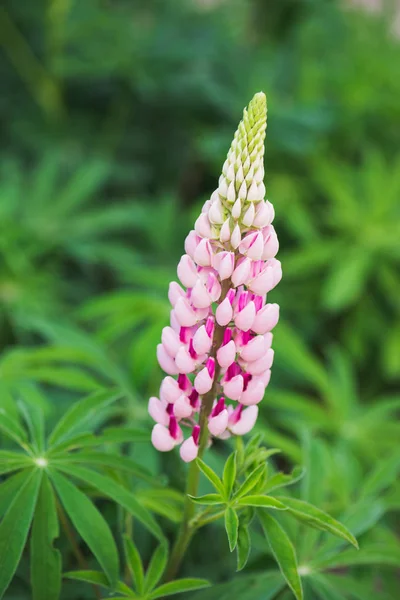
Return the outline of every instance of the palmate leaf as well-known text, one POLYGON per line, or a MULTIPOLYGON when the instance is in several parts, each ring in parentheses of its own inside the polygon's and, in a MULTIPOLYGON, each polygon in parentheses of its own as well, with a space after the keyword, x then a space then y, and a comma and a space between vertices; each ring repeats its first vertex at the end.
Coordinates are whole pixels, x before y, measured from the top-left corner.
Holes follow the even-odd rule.
POLYGON ((221 480, 215 472, 202 460, 198 458, 196 462, 200 470, 205 476, 212 484, 219 494, 224 495, 224 488, 223 484, 221 480))
POLYGON ((225 498, 230 498, 236 478, 236 452, 233 452, 228 458, 225 464, 223 474, 223 484, 225 492, 225 498))
POLYGON ((301 480, 305 474, 305 469, 302 467, 295 467, 292 472, 293 473, 287 474, 280 472, 276 473, 269 478, 266 485, 265 492, 269 492, 276 489, 287 486, 291 485, 301 480))
POLYGON ((302 600, 303 594, 301 580, 298 571, 296 554, 293 545, 285 531, 278 522, 265 511, 258 511, 258 515, 266 537, 268 541, 273 554, 286 581, 293 592, 297 600, 302 600))
POLYGON ((316 558, 311 564, 319 569, 335 568, 339 568, 360 565, 386 565, 396 567, 400 567, 400 545, 392 543, 379 544, 375 543, 363 546, 357 551, 353 549, 344 550, 328 558, 321 557, 316 558))
POLYGON ((188 578, 186 579, 182 579, 163 584, 158 588, 152 592, 148 596, 148 600, 154 600, 168 596, 185 592, 193 591, 208 587, 211 585, 206 579, 200 579, 188 578))
MULTIPOLYGON (((111 590, 110 584, 108 579, 104 573, 98 571, 86 570, 80 571, 72 571, 64 573, 63 576, 65 578, 84 582, 95 585, 98 585, 107 589, 111 590)), ((131 589, 123 582, 119 581, 115 586, 115 590, 117 593, 121 593, 132 598, 137 597, 131 589)))
POLYGON ((265 465, 261 464, 250 474, 244 482, 239 489, 234 495, 233 500, 239 499, 249 493, 257 484, 266 471, 265 465))
POLYGON ((241 571, 246 565, 250 554, 251 546, 251 540, 249 532, 248 527, 240 523, 239 526, 237 542, 237 571, 241 571))
POLYGON ((59 527, 54 494, 52 487, 46 473, 44 473, 42 480, 34 516, 32 529, 30 549, 31 562, 30 566, 33 600, 58 600, 61 588, 61 554, 53 545, 59 534, 59 527))
POLYGON ((239 520, 236 512, 232 507, 227 507, 224 517, 225 519, 225 528, 228 538, 230 552, 232 552, 236 547, 238 536, 239 520))
POLYGON ((94 393, 73 405, 61 418, 53 430, 48 441, 50 447, 62 441, 74 434, 77 429, 81 429, 102 409, 115 401, 120 397, 120 393, 110 390, 104 390, 94 393))
POLYGON ((35 470, 27 474, 24 483, 10 505, 0 525, 0 598, 2 598, 14 574, 19 562, 27 538, 35 507, 42 475, 42 470, 35 470))
POLYGON ((22 383, 18 388, 18 392, 22 399, 18 402, 18 406, 28 427, 30 433, 32 445, 38 453, 43 452, 45 443, 45 433, 44 426, 43 409, 46 405, 46 400, 40 393, 36 387, 22 383))
POLYGON ((25 449, 29 449, 30 447, 27 435, 25 430, 21 426, 18 421, 8 414, 4 409, 0 409, 0 430, 5 436, 14 441, 19 445, 25 449))
POLYGON ((197 497, 189 495, 188 494, 189 497, 194 503, 202 505, 216 505, 225 503, 223 498, 220 494, 210 493, 211 494, 206 494, 202 496, 197 497))
POLYGON ((133 494, 126 489, 111 478, 86 468, 63 464, 59 464, 58 469, 88 484, 98 490, 103 494, 122 506, 135 517, 161 541, 165 541, 163 533, 158 524, 152 516, 146 509, 142 507, 133 494))
POLYGON ((73 435, 66 440, 57 443, 52 446, 49 455, 62 452, 66 450, 81 448, 89 448, 95 446, 110 444, 117 444, 133 442, 148 442, 150 438, 150 432, 144 429, 119 427, 111 427, 105 429, 97 435, 89 431, 84 432, 73 435))
POLYGON ((144 571, 142 561, 138 550, 135 544, 129 537, 125 535, 124 538, 124 548, 126 560, 129 570, 131 574, 134 585, 139 595, 142 595, 144 591, 144 571))
POLYGON ((323 511, 304 501, 287 497, 279 497, 292 515, 299 520, 314 528, 327 531, 347 541, 357 548, 359 547, 357 541, 353 535, 345 526, 323 511))
POLYGON ((165 570, 167 564, 168 556, 168 548, 164 545, 160 545, 153 554, 148 568, 145 577, 144 585, 144 589, 145 593, 153 590, 160 580, 165 570))
POLYGON ((250 506, 259 507, 270 508, 278 510, 287 510, 287 506, 279 500, 275 498, 270 496, 258 495, 249 495, 241 498, 237 501, 238 506, 250 506))
POLYGON ((24 484, 31 473, 32 473, 34 469, 33 466, 30 470, 27 469, 19 473, 13 475, 9 477, 4 481, 0 485, 0 518, 4 515, 20 489, 24 484))
POLYGON ((101 514, 87 496, 81 492, 78 488, 62 475, 54 470, 50 468, 50 476, 63 505, 74 526, 99 562, 107 577, 111 588, 115 586, 118 578, 119 566, 118 552, 111 532, 107 523, 101 514))

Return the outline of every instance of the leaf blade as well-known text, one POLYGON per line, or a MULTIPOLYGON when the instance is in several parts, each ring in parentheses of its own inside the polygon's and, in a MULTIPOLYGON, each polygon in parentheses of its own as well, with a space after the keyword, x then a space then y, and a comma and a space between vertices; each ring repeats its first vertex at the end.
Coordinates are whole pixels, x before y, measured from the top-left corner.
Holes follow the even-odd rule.
POLYGON ((236 548, 238 537, 239 520, 236 511, 231 507, 227 507, 224 517, 225 521, 225 529, 228 537, 229 547, 231 553, 236 548))

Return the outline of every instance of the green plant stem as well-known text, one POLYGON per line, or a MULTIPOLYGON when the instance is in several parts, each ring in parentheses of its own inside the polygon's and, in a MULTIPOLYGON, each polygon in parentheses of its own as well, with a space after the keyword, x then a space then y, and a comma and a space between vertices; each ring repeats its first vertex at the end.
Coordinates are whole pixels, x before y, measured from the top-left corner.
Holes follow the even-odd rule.
MULTIPOLYGON (((80 549, 70 525, 63 509, 61 505, 58 500, 56 500, 57 512, 63 529, 75 555, 79 565, 82 570, 88 570, 89 568, 88 564, 80 549)), ((92 586, 96 597, 99 600, 101 600, 102 596, 100 589, 97 585, 93 584, 92 586)))
MULTIPOLYGON (((165 580, 169 581, 173 579, 178 571, 185 553, 194 533, 198 527, 193 525, 193 519, 195 515, 196 505, 191 501, 190 496, 196 496, 198 491, 200 472, 195 460, 190 465, 187 480, 182 522, 171 554, 166 572, 165 580)), ((201 406, 199 419, 200 433, 198 457, 201 459, 207 447, 209 437, 208 424, 208 418, 212 410, 213 403, 216 397, 220 368, 216 359, 216 353, 222 342, 225 328, 216 323, 214 333, 213 344, 209 356, 215 359, 215 374, 212 387, 208 393, 203 396, 201 406)), ((231 284, 230 280, 225 280, 222 287, 220 302, 224 300, 231 284)))

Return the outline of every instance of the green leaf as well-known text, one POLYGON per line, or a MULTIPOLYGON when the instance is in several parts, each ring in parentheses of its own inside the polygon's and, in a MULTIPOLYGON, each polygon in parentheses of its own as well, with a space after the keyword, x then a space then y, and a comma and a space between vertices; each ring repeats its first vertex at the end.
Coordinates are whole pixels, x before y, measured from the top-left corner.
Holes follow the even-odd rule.
POLYGON ((225 498, 230 498, 235 483, 236 477, 236 452, 233 452, 228 458, 225 464, 223 474, 223 482, 225 493, 225 498))
POLYGON ((260 480, 263 475, 266 471, 266 466, 263 464, 258 467, 249 475, 245 481, 234 495, 232 500, 236 500, 247 494, 249 492, 255 487, 260 480))
POLYGON ((59 527, 54 494, 53 490, 46 473, 44 472, 34 516, 31 536, 30 551, 31 560, 30 567, 32 591, 34 600, 58 600, 61 588, 61 554, 53 545, 54 541, 59 535, 59 527))
POLYGON ((365 480, 360 492, 360 497, 375 496, 395 481, 396 481, 398 472, 400 469, 400 453, 396 452, 393 456, 388 458, 383 461, 379 462, 375 468, 365 480))
POLYGON ((258 507, 271 508, 279 510, 287 510, 287 507, 281 502, 277 499, 270 496, 256 495, 250 495, 239 499, 237 503, 240 506, 253 506, 258 507))
POLYGON ((0 562, 1 566, 0 575, 0 598, 2 598, 14 574, 20 560, 28 534, 34 511, 42 475, 42 471, 36 470, 30 473, 19 491, 14 498, 5 515, 0 525, 0 562))
POLYGON ((251 540, 249 532, 248 527, 240 523, 238 532, 237 547, 237 571, 241 571, 247 563, 250 554, 251 546, 251 540))
MULTIPOLYGON (((88 583, 94 585, 98 585, 103 587, 107 589, 110 589, 109 581, 105 574, 101 572, 97 571, 85 570, 80 571, 72 571, 64 573, 62 577, 69 579, 76 580, 88 583)), ((120 581, 116 584, 115 591, 118 593, 122 593, 132 598, 137 597, 131 589, 124 583, 120 581)))
POLYGON ((222 504, 225 502, 224 501, 220 494, 210 493, 211 494, 207 494, 197 497, 189 495, 188 496, 193 502, 197 504, 210 505, 215 505, 222 504))
POLYGON ((104 390, 94 393, 73 405, 61 418, 53 430, 49 438, 49 446, 52 446, 75 433, 75 429, 81 429, 102 409, 106 406, 116 401, 120 396, 120 394, 110 390, 104 390))
POLYGON ((136 546, 132 540, 126 535, 123 536, 124 542, 124 547, 127 564, 132 576, 133 581, 136 589, 139 595, 143 595, 144 591, 144 574, 142 561, 139 553, 136 546))
POLYGON ((236 512, 232 507, 227 507, 224 517, 225 517, 225 527, 228 538, 230 551, 231 553, 235 549, 237 542, 238 536, 239 520, 236 512))
POLYGON ((292 515, 301 521, 314 528, 327 531, 347 541, 357 548, 359 547, 357 541, 353 535, 345 526, 323 511, 304 501, 288 497, 280 497, 292 515))
POLYGON ((293 592, 297 600, 302 600, 303 594, 301 580, 298 571, 296 554, 293 545, 284 529, 281 526, 270 514, 264 511, 258 511, 258 516, 273 554, 286 581, 293 592))
POLYGON ((197 465, 200 470, 212 484, 217 491, 222 495, 224 495, 224 487, 222 482, 218 476, 208 465, 198 458, 196 461, 197 465))
POLYGON ((97 465, 103 467, 108 467, 119 470, 127 471, 148 482, 154 484, 156 478, 148 471, 130 458, 115 453, 103 452, 92 452, 80 451, 64 457, 56 458, 51 462, 55 464, 63 462, 70 463, 80 463, 97 465))
POLYGON ((163 597, 185 592, 193 591, 204 588, 209 587, 210 583, 204 579, 200 579, 189 578, 185 579, 182 579, 163 584, 158 588, 154 591, 149 594, 148 600, 155 600, 163 597))
POLYGON ((349 549, 340 552, 328 558, 315 559, 312 563, 320 569, 324 568, 339 568, 360 565, 377 565, 381 564, 396 567, 400 567, 400 546, 396 544, 371 543, 369 546, 362 546, 360 550, 349 549))
POLYGON ((149 566, 146 573, 144 585, 144 589, 145 593, 147 593, 152 590, 153 590, 160 580, 165 570, 167 564, 168 556, 168 548, 164 545, 160 545, 155 551, 152 556, 149 566))
POLYGON ((269 478, 267 482, 265 491, 268 492, 278 488, 287 486, 295 483, 302 479, 305 473, 305 469, 302 467, 295 467, 291 474, 287 474, 280 472, 273 475, 269 478))
POLYGON ((27 480, 34 470, 33 466, 32 469, 23 471, 19 473, 13 475, 9 477, 4 481, 0 485, 0 517, 2 517, 5 513, 16 496, 21 487, 25 484, 27 480))
POLYGON ((4 409, 0 409, 0 431, 6 436, 14 441, 19 445, 25 449, 30 448, 28 441, 27 435, 25 431, 17 421, 5 413, 4 409))
POLYGON ((151 514, 146 509, 142 507, 133 494, 111 478, 86 468, 61 464, 57 467, 64 472, 83 481, 96 489, 122 506, 135 517, 161 541, 165 540, 162 530, 151 514))
POLYGON ((107 523, 101 514, 88 497, 67 479, 58 472, 52 469, 50 472, 52 480, 63 505, 73 524, 100 564, 108 579, 111 588, 114 588, 118 580, 119 562, 117 549, 111 532, 107 523))
POLYGON ((45 438, 43 411, 42 407, 46 405, 46 401, 36 388, 34 386, 25 384, 25 385, 19 387, 19 391, 24 401, 17 402, 29 429, 31 436, 32 444, 38 452, 44 452, 45 438))

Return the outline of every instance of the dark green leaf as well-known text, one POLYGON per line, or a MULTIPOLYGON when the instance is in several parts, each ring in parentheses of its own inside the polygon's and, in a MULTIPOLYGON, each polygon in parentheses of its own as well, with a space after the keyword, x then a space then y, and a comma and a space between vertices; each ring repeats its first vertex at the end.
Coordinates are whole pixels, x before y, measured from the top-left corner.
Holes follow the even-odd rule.
POLYGON ((236 452, 233 452, 228 458, 225 464, 223 474, 223 482, 225 493, 226 498, 230 498, 235 483, 236 477, 236 452))
POLYGON ((94 393, 73 405, 61 418, 53 430, 49 438, 49 446, 53 446, 58 442, 63 441, 65 438, 74 434, 76 429, 82 429, 99 411, 119 398, 121 394, 108 390, 103 390, 94 393))
POLYGON ((200 470, 207 478, 212 484, 218 492, 222 495, 224 494, 224 487, 222 482, 216 473, 205 463, 201 459, 197 459, 197 464, 200 470))
POLYGON ((347 528, 328 514, 308 503, 297 499, 286 497, 280 497, 280 499, 287 507, 291 514, 301 521, 314 528, 327 531, 347 541, 357 548, 358 548, 357 540, 347 528))
POLYGON ((19 387, 19 391, 24 401, 19 401, 19 407, 23 415, 29 429, 31 436, 32 444, 36 449, 40 453, 44 451, 45 433, 44 428, 43 409, 42 407, 46 405, 46 401, 36 388, 34 386, 25 384, 25 385, 19 387))
POLYGON ((158 524, 152 516, 137 500, 134 495, 111 478, 86 468, 63 464, 59 465, 59 469, 68 474, 79 479, 93 487, 122 506, 135 517, 159 539, 163 542, 165 538, 162 531, 158 524))
POLYGON ((126 471, 131 473, 142 479, 154 484, 156 478, 148 471, 130 458, 118 454, 106 452, 93 452, 81 451, 69 455, 54 459, 53 464, 62 463, 60 462, 76 463, 91 464, 103 467, 109 467, 114 469, 126 471))
POLYGON ((207 580, 203 579, 182 579, 163 584, 158 588, 149 594, 148 600, 155 600, 158 598, 163 598, 164 596, 168 596, 185 592, 193 591, 211 586, 207 580))
POLYGON ((302 600, 303 594, 301 580, 298 571, 296 554, 293 545, 284 529, 281 526, 270 514, 264 511, 258 511, 258 515, 260 520, 266 537, 269 543, 272 552, 286 581, 293 592, 297 600, 302 600))
POLYGON ((243 569, 247 563, 251 548, 251 540, 249 532, 248 527, 240 523, 239 526, 238 536, 237 543, 237 572, 243 569))
POLYGON ((36 470, 30 473, 19 491, 14 498, 5 515, 0 525, 0 562, 1 566, 0 575, 0 598, 2 598, 15 572, 22 554, 28 534, 34 511, 42 475, 42 471, 36 470))
POLYGON ((161 578, 165 570, 168 558, 168 548, 164 545, 160 545, 155 551, 152 556, 149 566, 146 573, 144 585, 144 589, 145 593, 150 592, 157 585, 161 578))
POLYGON ((59 535, 59 527, 55 501, 54 493, 46 473, 44 472, 34 515, 31 537, 30 550, 31 562, 30 567, 32 590, 34 600, 58 600, 61 588, 61 555, 59 551, 55 549, 53 545, 54 541, 59 535))
POLYGON ((99 562, 107 577, 111 588, 115 586, 118 580, 119 562, 117 549, 111 532, 107 523, 101 514, 85 494, 58 472, 51 470, 51 477, 61 501, 73 524, 79 533, 99 562))
POLYGON ((16 496, 21 487, 25 484, 27 480, 31 475, 33 471, 33 466, 32 469, 28 469, 21 472, 13 475, 9 477, 4 481, 0 484, 0 517, 2 517, 5 513, 16 496))
POLYGON ((0 409, 0 431, 6 436, 14 441, 19 445, 25 449, 28 449, 30 446, 28 442, 27 435, 23 428, 22 428, 18 422, 6 413, 5 414, 4 409, 0 409))
POLYGON ((225 527, 228 538, 230 551, 233 552, 236 546, 238 537, 238 533, 239 521, 237 514, 231 507, 227 507, 224 517, 225 517, 225 527))
POLYGON ((271 508, 279 510, 286 510, 287 508, 284 504, 277 499, 270 496, 258 495, 250 495, 239 499, 237 503, 240 506, 253 506, 258 507, 271 508))
POLYGON ((124 545, 125 555, 128 567, 131 573, 134 585, 140 596, 144 593, 144 574, 142 561, 138 550, 135 544, 129 537, 125 535, 124 538, 124 545))

